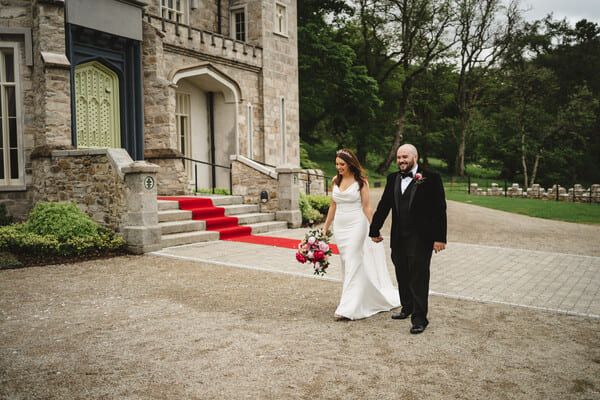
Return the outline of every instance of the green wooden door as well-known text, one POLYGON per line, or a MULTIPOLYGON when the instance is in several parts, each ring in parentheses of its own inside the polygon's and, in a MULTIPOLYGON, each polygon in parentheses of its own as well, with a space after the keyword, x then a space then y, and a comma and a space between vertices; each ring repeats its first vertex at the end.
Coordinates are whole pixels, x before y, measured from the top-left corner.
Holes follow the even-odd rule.
POLYGON ((79 65, 75 69, 76 114, 77 134, 77 147, 82 148, 120 148, 119 86, 119 80, 117 74, 100 63, 95 61, 79 65))

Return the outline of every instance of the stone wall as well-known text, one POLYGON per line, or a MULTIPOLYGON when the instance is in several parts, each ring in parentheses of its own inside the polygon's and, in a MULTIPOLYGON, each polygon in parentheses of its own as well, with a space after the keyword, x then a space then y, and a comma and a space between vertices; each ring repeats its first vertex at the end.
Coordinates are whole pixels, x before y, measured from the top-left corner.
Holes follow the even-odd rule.
MULTIPOLYGON (((302 193, 314 195, 325 195, 329 193, 326 193, 332 189, 328 187, 326 192, 325 179, 324 174, 322 170, 316 169, 303 169, 298 175, 300 183, 300 190, 302 193)), ((326 183, 329 185, 329 182, 326 183)))
POLYGON ((244 196, 244 202, 247 204, 261 204, 261 211, 268 212, 277 211, 279 206, 278 201, 278 182, 277 178, 261 172, 256 169, 250 167, 241 162, 233 160, 232 163, 232 184, 233 194, 244 196), (268 201, 264 203, 260 201, 260 195, 262 191, 266 191, 268 195, 268 201))
POLYGON ((85 212, 98 222, 114 230, 120 230, 125 209, 125 186, 107 157, 106 150, 73 150, 69 151, 54 151, 51 155, 35 157, 32 161, 36 173, 33 180, 33 202, 46 201, 73 201, 85 212))
POLYGON ((477 183, 471 183, 470 194, 482 196, 500 196, 520 198, 525 198, 589 203, 600 203, 600 184, 595 184, 588 188, 584 188, 581 184, 575 184, 573 188, 568 189, 564 187, 555 185, 547 189, 542 188, 539 184, 535 184, 531 187, 527 189, 521 188, 518 183, 514 183, 505 190, 496 183, 492 183, 490 188, 480 188, 477 183))
POLYGON ((297 29, 297 20, 296 1, 292 0, 278 1, 287 6, 288 34, 284 36, 275 33, 275 2, 271 0, 262 0, 262 14, 263 80, 264 115, 265 143, 265 162, 276 165, 286 164, 299 165, 299 103, 298 80, 297 29), (282 97, 285 101, 285 160, 282 159, 282 147, 280 115, 282 97))

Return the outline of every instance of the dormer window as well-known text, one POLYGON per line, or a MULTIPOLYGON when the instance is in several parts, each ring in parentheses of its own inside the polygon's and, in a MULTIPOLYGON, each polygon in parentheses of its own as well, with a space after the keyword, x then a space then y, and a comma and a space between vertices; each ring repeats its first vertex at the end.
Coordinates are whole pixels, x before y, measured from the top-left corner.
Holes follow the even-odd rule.
POLYGON ((182 24, 187 24, 188 16, 188 7, 187 0, 161 0, 161 16, 168 20, 182 24))
POLYGON ((287 16, 287 8, 284 4, 280 3, 275 3, 275 33, 280 35, 287 36, 288 35, 287 16))
POLYGON ((237 7, 238 8, 231 9, 231 36, 234 40, 245 42, 247 35, 246 29, 247 25, 246 16, 246 11, 245 6, 237 7))

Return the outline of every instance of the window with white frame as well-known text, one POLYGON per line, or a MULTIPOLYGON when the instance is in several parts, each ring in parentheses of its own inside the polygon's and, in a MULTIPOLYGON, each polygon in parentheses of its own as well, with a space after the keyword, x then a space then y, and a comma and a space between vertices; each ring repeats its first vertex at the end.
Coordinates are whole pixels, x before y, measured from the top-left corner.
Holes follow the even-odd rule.
POLYGON ((161 0, 161 14, 165 19, 182 24, 187 24, 188 16, 188 0, 161 0))
POLYGON ((246 12, 245 6, 241 6, 243 7, 238 7, 231 10, 230 27, 231 25, 231 37, 239 41, 246 41, 247 34, 246 29, 247 29, 246 12))
MULTIPOLYGON (((178 140, 178 148, 182 155, 191 159, 191 134, 190 107, 191 101, 190 94, 186 93, 178 92, 176 94, 176 128, 178 140)), ((192 172, 191 162, 187 160, 183 162, 189 177, 191 177, 192 172)))
POLYGON ((287 12, 287 6, 281 3, 277 2, 275 4, 275 33, 286 36, 288 35, 287 12))
POLYGON ((248 154, 249 159, 253 159, 253 130, 254 132, 253 125, 253 107, 251 103, 247 103, 247 126, 248 154))
POLYGON ((24 170, 22 150, 21 102, 18 81, 19 83, 19 56, 18 45, 14 43, 6 43, 0 42, 0 186, 24 185, 24 170))
POLYGON ((281 161, 284 165, 286 161, 286 119, 285 100, 282 96, 280 99, 280 126, 281 148, 281 161))

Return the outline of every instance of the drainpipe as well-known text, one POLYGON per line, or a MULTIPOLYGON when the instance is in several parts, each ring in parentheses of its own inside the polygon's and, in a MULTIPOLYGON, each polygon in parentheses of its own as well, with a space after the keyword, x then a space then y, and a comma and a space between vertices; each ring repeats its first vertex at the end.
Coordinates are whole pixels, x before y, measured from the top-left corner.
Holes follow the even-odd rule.
POLYGON ((215 139, 214 100, 214 92, 208 92, 209 122, 210 146, 210 154, 212 166, 211 165, 212 183, 212 189, 213 195, 216 185, 216 160, 215 139))

